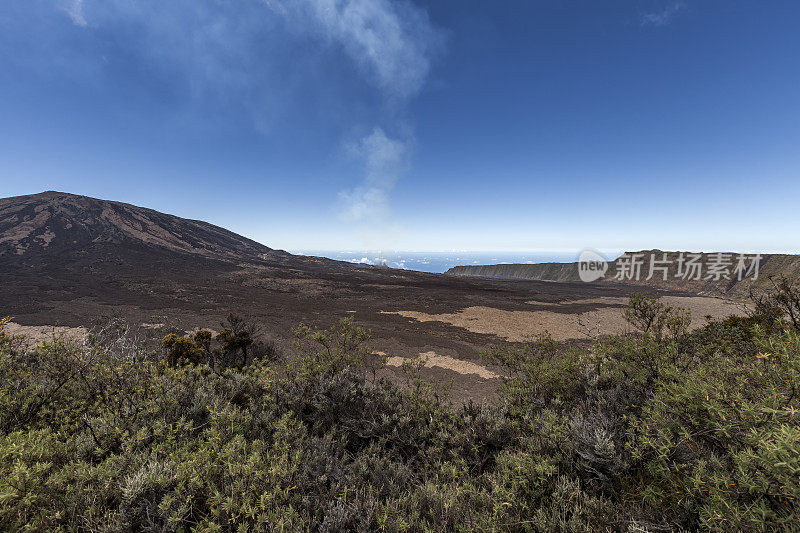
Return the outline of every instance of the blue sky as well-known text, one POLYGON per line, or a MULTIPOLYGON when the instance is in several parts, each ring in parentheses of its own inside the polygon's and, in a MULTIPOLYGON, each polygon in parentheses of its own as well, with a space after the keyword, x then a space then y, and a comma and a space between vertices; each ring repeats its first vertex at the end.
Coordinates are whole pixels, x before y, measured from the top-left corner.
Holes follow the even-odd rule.
POLYGON ((9 196, 53 189, 128 202, 190 218, 205 219, 279 249, 487 250, 668 249, 800 252, 800 143, 800 3, 795 1, 691 0, 532 0, 515 2, 363 0, 3 0, 0 11, 0 195, 9 196))

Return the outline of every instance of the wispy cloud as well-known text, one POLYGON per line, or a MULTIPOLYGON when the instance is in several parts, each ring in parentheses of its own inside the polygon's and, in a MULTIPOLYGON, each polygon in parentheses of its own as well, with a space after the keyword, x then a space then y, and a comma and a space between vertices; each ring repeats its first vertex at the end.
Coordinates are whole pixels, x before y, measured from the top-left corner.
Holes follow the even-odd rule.
POLYGON ((87 26, 87 22, 83 14, 83 6, 84 0, 70 0, 68 4, 64 8, 65 11, 69 16, 73 23, 77 26, 83 27, 87 26))
POLYGON ((407 98, 417 93, 423 85, 430 69, 431 57, 441 44, 442 34, 432 26, 425 11, 406 1, 372 0, 264 0, 276 11, 291 21, 295 30, 319 35, 329 42, 341 46, 347 55, 361 67, 370 80, 388 95, 399 98, 407 98))
POLYGON ((339 196, 344 205, 340 215, 343 220, 354 222, 366 221, 371 222, 380 221, 386 218, 389 212, 389 194, 399 178, 403 168, 406 154, 406 144, 398 140, 389 138, 382 129, 376 127, 371 133, 349 148, 350 153, 362 163, 365 176, 361 184, 350 190, 340 192, 339 196))
POLYGON ((443 33, 430 22, 427 12, 408 0, 243 0, 222 2, 215 0, 53 0, 67 13, 73 24, 107 38, 112 35, 116 46, 125 47, 126 59, 140 62, 145 72, 168 73, 171 93, 187 95, 182 100, 204 104, 208 101, 220 102, 232 111, 246 112, 261 131, 271 132, 273 115, 283 113, 288 103, 308 107, 340 97, 334 83, 363 84, 363 90, 343 91, 349 99, 373 89, 378 98, 367 96, 369 102, 335 101, 328 107, 339 108, 364 105, 377 107, 359 121, 341 122, 342 133, 355 130, 370 132, 348 147, 345 155, 357 157, 363 173, 359 184, 344 187, 338 196, 341 219, 369 225, 372 232, 378 219, 389 225, 390 193, 406 165, 412 136, 405 112, 406 104, 423 89, 435 58, 443 43, 443 33), (341 80, 341 71, 319 59, 337 56, 355 66, 356 76, 341 80))
POLYGON ((686 3, 679 1, 668 5, 664 8, 658 11, 644 14, 641 19, 641 25, 664 26, 668 24, 677 16, 686 9, 686 3))
MULTIPOLYGON (((158 67, 174 69, 174 74, 183 74, 195 92, 266 94, 291 93, 280 86, 301 77, 313 79, 321 74, 314 69, 316 58, 323 50, 338 52, 356 65, 362 79, 377 88, 384 98, 399 106, 421 90, 429 73, 432 59, 443 43, 442 33, 432 25, 425 10, 406 0, 245 0, 223 2, 210 0, 49 0, 69 16, 73 24, 102 35, 114 35, 113 42, 131 55, 158 67)), ((232 94, 232 100, 240 101, 241 94, 232 94)))
MULTIPOLYGON (((290 20, 296 31, 311 33, 342 49, 361 70, 366 79, 380 90, 389 106, 401 107, 421 90, 429 74, 432 58, 442 46, 442 33, 432 25, 426 12, 406 0, 265 0, 274 9, 290 20)), ((409 140, 389 137, 381 127, 374 127, 371 133, 363 137, 349 152, 356 155, 364 167, 364 177, 361 184, 338 193, 341 203, 340 218, 352 222, 369 222, 374 233, 377 224, 388 222, 390 214, 390 192, 401 175, 409 149, 409 140)))

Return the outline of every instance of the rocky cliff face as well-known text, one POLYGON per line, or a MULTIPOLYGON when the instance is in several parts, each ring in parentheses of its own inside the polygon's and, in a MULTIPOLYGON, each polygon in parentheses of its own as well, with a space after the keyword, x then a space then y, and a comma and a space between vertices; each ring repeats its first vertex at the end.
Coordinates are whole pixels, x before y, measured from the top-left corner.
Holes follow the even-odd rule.
POLYGON ((517 279, 528 279, 548 281, 580 281, 578 274, 577 263, 541 263, 537 264, 506 264, 457 266, 449 269, 446 273, 461 276, 472 276, 494 278, 517 279))
MULTIPOLYGON (((770 278, 781 276, 800 281, 800 255, 772 254, 762 255, 758 264, 758 276, 750 267, 754 259, 753 255, 743 256, 744 264, 739 264, 739 253, 710 253, 694 254, 690 252, 665 252, 658 250, 646 250, 637 252, 627 252, 609 264, 608 270, 600 282, 620 283, 675 290, 681 290, 703 294, 725 295, 735 297, 747 296, 751 288, 758 290, 767 288, 771 282, 770 278), (745 270, 737 271, 742 265, 745 270)), ((547 281, 580 281, 578 263, 543 263, 539 264, 511 264, 460 266, 449 269, 447 273, 451 275, 514 279, 529 279, 547 281)))

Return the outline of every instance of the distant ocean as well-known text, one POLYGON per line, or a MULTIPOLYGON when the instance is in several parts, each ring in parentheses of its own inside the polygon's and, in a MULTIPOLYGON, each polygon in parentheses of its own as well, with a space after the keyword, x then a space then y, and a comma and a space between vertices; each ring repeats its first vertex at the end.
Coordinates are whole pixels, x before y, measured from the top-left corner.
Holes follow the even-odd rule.
POLYGON ((545 251, 533 252, 402 252, 346 251, 296 250, 292 252, 297 254, 320 256, 343 261, 362 264, 379 265, 384 264, 390 267, 436 273, 442 273, 454 266, 511 263, 523 263, 531 264, 551 262, 572 262, 577 260, 578 251, 570 252, 566 251, 550 252, 545 251))

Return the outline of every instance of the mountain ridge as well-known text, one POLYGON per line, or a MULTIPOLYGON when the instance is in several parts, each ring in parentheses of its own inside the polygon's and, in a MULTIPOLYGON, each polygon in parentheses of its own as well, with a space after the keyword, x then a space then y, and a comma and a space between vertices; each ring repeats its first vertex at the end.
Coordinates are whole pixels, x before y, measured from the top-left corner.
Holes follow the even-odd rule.
POLYGON ((262 256, 289 255, 284 252, 271 249, 267 246, 204 221, 182 218, 131 204, 56 191, 46 191, 42 193, 0 199, 0 260, 16 256, 23 259, 44 259, 73 254, 84 249, 101 247, 108 244, 138 248, 147 247, 159 250, 199 255, 223 260, 254 259, 262 256))

